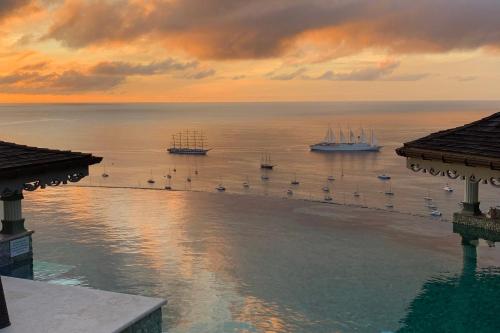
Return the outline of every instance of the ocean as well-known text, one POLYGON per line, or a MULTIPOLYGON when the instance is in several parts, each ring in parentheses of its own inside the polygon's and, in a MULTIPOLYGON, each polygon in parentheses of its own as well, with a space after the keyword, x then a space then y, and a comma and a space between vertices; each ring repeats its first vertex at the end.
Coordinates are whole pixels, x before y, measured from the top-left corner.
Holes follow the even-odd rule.
MULTIPOLYGON (((91 167, 90 176, 77 184, 26 193, 23 203, 27 226, 34 230, 34 278, 38 280, 167 298, 169 302, 164 311, 164 331, 175 332, 428 332, 430 322, 443 331, 455 331, 462 323, 469 331, 498 332, 498 305, 488 303, 498 282, 500 257, 495 248, 481 242, 478 252, 477 270, 467 271, 458 235, 453 234, 449 221, 463 195, 461 181, 412 172, 405 167, 405 160, 393 152, 403 142, 484 117, 500 109, 500 102, 341 102, 335 103, 107 104, 0 105, 1 140, 30 145, 87 152, 104 157, 103 164, 91 167), (309 152, 308 146, 321 140, 328 128, 373 129, 383 149, 379 153, 327 154, 309 152), (183 156, 166 154, 173 134, 186 129, 203 131, 211 149, 207 156, 183 156), (490 307, 474 306, 479 319, 464 324, 459 315, 471 298, 490 307), (269 154, 276 165, 267 182, 261 180, 260 159, 263 153, 269 154), (429 194, 444 217, 431 219, 423 198, 429 194), (320 203, 326 183, 330 185, 333 204, 320 203), (168 173, 172 174, 172 191, 163 191, 168 173), (392 176, 390 183, 376 178, 381 172, 392 176), (220 194, 214 189, 220 182, 228 189, 220 194), (456 190, 451 194, 441 189, 448 183, 456 190), (390 186, 395 195, 388 198, 383 192, 390 186), (290 181, 296 177, 301 184, 292 188, 290 181), (248 178, 250 189, 241 185, 248 178), (293 189, 293 196, 285 194, 288 188, 293 189), (329 175, 336 177, 333 182, 326 181, 329 175), (435 309, 431 317, 425 309, 435 309), (152 176, 156 184, 146 183, 152 176)), ((498 189, 480 185, 482 209, 498 204, 498 189)))

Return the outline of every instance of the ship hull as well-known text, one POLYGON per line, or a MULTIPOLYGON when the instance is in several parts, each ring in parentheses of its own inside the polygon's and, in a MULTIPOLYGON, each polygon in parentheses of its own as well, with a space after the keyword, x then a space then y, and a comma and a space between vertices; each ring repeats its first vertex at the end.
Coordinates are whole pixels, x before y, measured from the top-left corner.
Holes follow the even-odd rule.
POLYGON ((170 148, 166 150, 171 154, 190 155, 206 155, 209 150, 210 149, 198 149, 180 148, 170 148))
POLYGON ((334 144, 324 143, 312 145, 310 147, 311 151, 322 152, 377 152, 380 150, 381 146, 372 145, 364 143, 338 143, 334 144))

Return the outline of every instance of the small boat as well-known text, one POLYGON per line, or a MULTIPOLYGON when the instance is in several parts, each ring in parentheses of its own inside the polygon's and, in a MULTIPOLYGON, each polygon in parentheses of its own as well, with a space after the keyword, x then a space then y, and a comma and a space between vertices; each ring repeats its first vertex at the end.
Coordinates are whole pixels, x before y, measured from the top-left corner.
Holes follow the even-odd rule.
POLYGON ((261 178, 263 180, 269 180, 269 176, 265 175, 262 175, 261 178))
POLYGON ((110 174, 106 173, 106 168, 104 165, 103 170, 103 172, 101 176, 104 178, 106 178, 110 176, 108 175, 110 174))
POLYGON ((293 191, 290 189, 288 189, 286 193, 287 193, 288 196, 292 196, 293 195, 293 191))
POLYGON ((360 195, 361 194, 357 191, 353 192, 353 194, 354 197, 359 197, 360 195))
POLYGON ((442 216, 442 213, 441 212, 437 210, 434 210, 430 212, 430 215, 433 216, 442 216))
POLYGON ((331 175, 327 177, 327 180, 329 181, 333 181, 336 179, 331 175))
POLYGON ((328 194, 326 194, 324 198, 325 201, 331 201, 334 199, 328 194))
POLYGON ((443 189, 444 191, 449 192, 453 192, 454 190, 450 185, 446 184, 445 188, 444 186, 443 189))
POLYGON ((377 177, 382 180, 388 180, 392 178, 388 175, 387 176, 384 172, 384 174, 378 175, 377 177))
POLYGON ((191 178, 189 175, 186 179, 187 182, 191 182, 191 178))
POLYGON ((428 201, 432 201, 432 198, 428 196, 427 196, 423 198, 425 199, 423 200, 428 201))
POLYGON ((425 206, 428 208, 432 209, 436 209, 437 207, 437 206, 431 203, 429 203, 425 206))
POLYGON ((392 208, 395 206, 391 203, 388 203, 384 206, 387 208, 392 208))
POLYGON ((175 173, 176 172, 176 168, 174 166, 173 172, 175 173))
POLYGON ((245 188, 249 188, 250 186, 248 182, 246 181, 244 182, 243 183, 243 187, 245 188))
POLYGON ((329 186, 323 186, 322 189, 324 192, 330 192, 330 190, 329 186))
POLYGON ((166 190, 172 190, 172 187, 169 185, 167 185, 163 188, 166 190))
POLYGON ((196 174, 194 175, 198 175, 198 170, 196 169, 194 173, 196 174))
POLYGON ((385 195, 392 196, 394 195, 394 191, 393 193, 391 184, 389 184, 389 188, 384 192, 385 195))
POLYGON ((294 178, 291 182, 291 185, 298 185, 301 183, 297 180, 296 176, 296 174, 294 178))
POLYGON ((154 178, 153 180, 152 169, 150 172, 150 178, 146 181, 150 184, 154 184, 155 182, 154 178))
POLYGON ((216 188, 216 190, 220 192, 223 192, 227 189, 221 184, 219 184, 216 188))
POLYGON ((272 165, 271 159, 269 154, 264 154, 261 158, 261 162, 260 167, 261 169, 265 169, 272 170, 273 169, 275 165, 273 163, 272 165))

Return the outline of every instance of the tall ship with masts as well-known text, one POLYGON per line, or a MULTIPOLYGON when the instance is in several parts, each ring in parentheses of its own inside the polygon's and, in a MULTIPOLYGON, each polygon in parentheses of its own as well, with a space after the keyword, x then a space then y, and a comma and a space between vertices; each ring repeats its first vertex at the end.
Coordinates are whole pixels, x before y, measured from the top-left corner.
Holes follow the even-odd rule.
POLYGON ((206 144, 205 137, 202 132, 199 132, 195 130, 191 131, 188 130, 172 135, 172 146, 166 150, 172 154, 200 155, 206 155, 211 149, 206 148, 206 144))
POLYGON ((346 136, 341 128, 339 129, 338 136, 338 141, 333 130, 329 127, 323 141, 319 143, 310 146, 311 151, 325 152, 329 152, 372 151, 378 151, 383 147, 379 145, 372 129, 371 129, 369 139, 365 131, 362 127, 357 137, 352 130, 348 129, 346 138, 346 136))

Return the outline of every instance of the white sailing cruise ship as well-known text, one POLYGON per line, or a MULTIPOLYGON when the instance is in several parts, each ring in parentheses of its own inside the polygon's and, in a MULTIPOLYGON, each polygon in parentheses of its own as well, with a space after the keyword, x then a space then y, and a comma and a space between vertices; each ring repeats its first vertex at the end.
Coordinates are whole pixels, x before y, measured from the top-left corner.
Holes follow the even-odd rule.
POLYGON ((348 138, 347 140, 342 129, 339 129, 339 139, 337 143, 334 131, 330 128, 328 128, 324 141, 310 146, 311 151, 327 152, 364 151, 379 151, 382 146, 379 146, 372 129, 369 140, 367 137, 364 129, 360 129, 360 134, 356 137, 354 133, 350 128, 348 131, 348 138))

